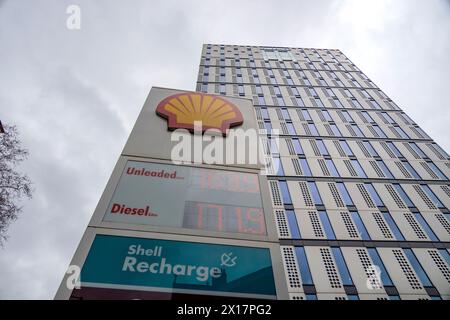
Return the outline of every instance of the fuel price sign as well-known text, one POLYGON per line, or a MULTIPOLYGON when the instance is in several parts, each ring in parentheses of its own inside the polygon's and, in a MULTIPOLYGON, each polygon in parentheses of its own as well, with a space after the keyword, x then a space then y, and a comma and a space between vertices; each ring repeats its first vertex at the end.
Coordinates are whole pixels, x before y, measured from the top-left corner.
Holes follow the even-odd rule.
POLYGON ((104 217, 104 221, 197 229, 213 231, 262 235, 266 235, 266 226, 262 204, 258 178, 257 174, 233 171, 210 169, 196 167, 178 166, 146 162, 128 161, 104 217))

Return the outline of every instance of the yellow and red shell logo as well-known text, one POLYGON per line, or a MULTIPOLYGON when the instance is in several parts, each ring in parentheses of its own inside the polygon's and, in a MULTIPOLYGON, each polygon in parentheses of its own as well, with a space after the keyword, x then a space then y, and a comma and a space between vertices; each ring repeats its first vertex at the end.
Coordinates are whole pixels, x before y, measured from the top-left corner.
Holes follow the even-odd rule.
POLYGON ((202 132, 208 129, 216 129, 221 131, 224 136, 228 128, 243 124, 243 117, 236 105, 218 96, 195 92, 186 92, 169 96, 161 101, 157 106, 156 113, 160 116, 167 119, 168 123, 168 129, 172 130, 180 128, 186 129, 194 131, 194 121, 202 121, 202 132))

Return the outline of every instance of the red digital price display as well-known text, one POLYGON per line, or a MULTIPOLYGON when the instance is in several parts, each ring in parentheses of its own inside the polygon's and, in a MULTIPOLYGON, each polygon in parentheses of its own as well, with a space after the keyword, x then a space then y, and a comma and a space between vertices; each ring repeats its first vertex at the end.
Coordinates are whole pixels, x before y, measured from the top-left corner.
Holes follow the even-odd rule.
POLYGON ((183 227, 223 232, 228 232, 247 233, 261 235, 266 234, 266 229, 264 216, 262 208, 243 207, 196 202, 185 202, 185 212, 184 216, 183 227))
POLYGON ((192 171, 189 194, 185 201, 183 227, 223 232, 246 233, 251 234, 262 235, 266 235, 266 227, 260 192, 259 181, 257 174, 231 171, 203 169, 197 168, 192 171))
POLYGON ((260 193, 259 182, 256 174, 216 170, 204 169, 197 169, 199 168, 193 170, 192 187, 208 190, 214 190, 227 192, 258 194, 260 193))

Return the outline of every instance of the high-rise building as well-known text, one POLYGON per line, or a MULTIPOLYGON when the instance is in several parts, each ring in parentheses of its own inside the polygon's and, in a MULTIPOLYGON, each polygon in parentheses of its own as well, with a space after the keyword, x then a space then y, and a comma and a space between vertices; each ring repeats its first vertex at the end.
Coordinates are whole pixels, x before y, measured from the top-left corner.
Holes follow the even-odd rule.
POLYGON ((196 92, 153 87, 126 143, 56 295, 57 299, 173 299, 192 297, 211 299, 219 297, 307 300, 408 299, 450 299, 450 157, 428 135, 371 81, 339 50, 207 44, 203 46, 196 92), (265 161, 251 161, 254 154, 265 161))
POLYGON ((265 129, 269 143, 274 129, 280 131, 279 145, 270 149, 278 168, 268 176, 273 218, 276 225, 290 299, 450 299, 450 189, 449 185, 450 169, 449 155, 437 144, 401 109, 339 50, 323 49, 207 44, 203 46, 196 91, 247 98, 253 101, 259 129, 265 129))

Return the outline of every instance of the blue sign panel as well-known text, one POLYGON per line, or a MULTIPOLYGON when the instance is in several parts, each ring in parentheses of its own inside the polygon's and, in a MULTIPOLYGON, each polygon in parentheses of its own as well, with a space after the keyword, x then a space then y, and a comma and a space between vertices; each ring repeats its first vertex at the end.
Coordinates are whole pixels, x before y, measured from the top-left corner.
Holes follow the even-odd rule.
POLYGON ((146 290, 153 290, 159 288, 171 289, 175 292, 198 291, 217 292, 267 296, 274 298, 276 293, 270 254, 270 249, 216 244, 210 244, 167 240, 139 238, 107 235, 97 235, 93 243, 81 272, 81 279, 82 285, 88 285, 100 284, 115 285, 119 288, 128 287, 141 287, 146 290))

